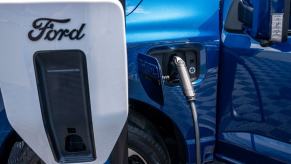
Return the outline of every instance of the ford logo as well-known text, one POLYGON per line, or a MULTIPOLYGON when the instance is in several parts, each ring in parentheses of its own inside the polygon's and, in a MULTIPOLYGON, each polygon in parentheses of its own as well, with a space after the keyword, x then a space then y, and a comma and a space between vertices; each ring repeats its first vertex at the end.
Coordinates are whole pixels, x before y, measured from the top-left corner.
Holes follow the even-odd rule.
POLYGON ((32 24, 33 30, 29 31, 28 36, 28 38, 32 41, 37 41, 42 39, 50 41, 59 40, 59 41, 63 39, 63 38, 67 38, 71 40, 81 40, 85 35, 83 32, 84 29, 86 24, 83 23, 79 28, 71 29, 63 28, 65 29, 59 28, 61 29, 55 29, 55 24, 64 24, 68 23, 72 19, 59 19, 43 18, 39 18, 35 20, 34 20, 32 24))

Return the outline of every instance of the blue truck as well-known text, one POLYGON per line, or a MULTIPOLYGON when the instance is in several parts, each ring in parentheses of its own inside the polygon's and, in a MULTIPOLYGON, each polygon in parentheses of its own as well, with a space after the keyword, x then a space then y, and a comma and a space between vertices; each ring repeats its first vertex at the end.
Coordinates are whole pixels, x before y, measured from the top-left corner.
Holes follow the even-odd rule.
MULTIPOLYGON (((198 114, 201 150, 201 158, 203 163, 218 161, 228 163, 291 163, 291 72, 291 50, 290 39, 291 21, 289 21, 290 9, 290 0, 158 0, 125 0, 127 54, 128 58, 129 109, 128 126, 128 163, 159 163, 163 164, 178 163, 195 163, 196 159, 195 152, 195 134, 191 111, 180 84, 179 76, 172 61, 173 56, 179 56, 185 60, 196 95, 195 102, 198 114), (139 60, 140 56, 146 56, 158 62, 158 69, 148 73, 161 73, 160 80, 155 81, 157 85, 149 84, 147 79, 142 77, 143 67, 139 60)), ((10 125, 6 117, 5 106, 0 98, 0 154, 1 164, 13 159, 22 154, 15 149, 15 144, 24 143, 10 125)), ((31 154, 27 159, 38 161, 31 154)))

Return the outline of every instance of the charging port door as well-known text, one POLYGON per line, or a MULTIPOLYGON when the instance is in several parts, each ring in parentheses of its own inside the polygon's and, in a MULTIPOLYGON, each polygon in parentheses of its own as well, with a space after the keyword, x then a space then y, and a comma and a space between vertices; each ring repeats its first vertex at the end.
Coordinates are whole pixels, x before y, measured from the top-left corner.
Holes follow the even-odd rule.
POLYGON ((148 55, 138 54, 137 60, 138 66, 138 72, 139 78, 144 89, 148 96, 154 101, 160 105, 164 105, 163 90, 163 81, 161 69, 157 59, 148 55))
POLYGON ((37 2, 21 3, 7 0, 0 3, 0 86, 8 119, 12 126, 19 135, 45 163, 104 163, 109 157, 125 125, 128 112, 128 103, 127 64, 124 17, 123 7, 119 1, 109 0, 80 2, 76 3, 66 2, 37 2))

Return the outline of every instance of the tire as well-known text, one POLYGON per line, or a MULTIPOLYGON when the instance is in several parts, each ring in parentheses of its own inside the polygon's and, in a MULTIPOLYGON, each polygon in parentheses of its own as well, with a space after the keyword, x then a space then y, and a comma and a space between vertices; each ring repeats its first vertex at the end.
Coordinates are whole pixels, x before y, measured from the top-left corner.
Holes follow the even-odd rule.
POLYGON ((128 127, 128 156, 129 154, 128 160, 128 164, 171 164, 169 154, 163 145, 164 145, 162 140, 159 140, 148 132, 142 129, 135 126, 129 124, 128 127))
MULTIPOLYGON (((148 128, 143 129, 133 124, 128 123, 128 151, 130 156, 128 158, 128 164, 171 164, 169 154, 162 139, 154 129, 150 123, 146 124, 148 128)), ((32 150, 24 141, 19 141, 14 144, 11 150, 8 160, 8 164, 45 164, 32 150)))
POLYGON ((15 143, 12 148, 8 160, 7 164, 45 164, 29 147, 24 141, 19 141, 21 142, 15 142, 15 143))

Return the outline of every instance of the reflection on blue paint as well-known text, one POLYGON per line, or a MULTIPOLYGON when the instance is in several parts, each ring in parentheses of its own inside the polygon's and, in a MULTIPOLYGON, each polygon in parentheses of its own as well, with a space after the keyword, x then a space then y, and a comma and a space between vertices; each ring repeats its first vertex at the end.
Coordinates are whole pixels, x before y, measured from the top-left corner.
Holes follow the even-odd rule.
POLYGON ((219 1, 208 0, 200 1, 195 1, 187 0, 182 3, 178 0, 158 0, 160 1, 152 0, 144 0, 139 6, 132 14, 127 17, 127 43, 134 43, 147 41, 170 40, 185 38, 190 38, 197 37, 204 38, 208 37, 210 39, 219 38, 218 28, 219 24, 219 14, 218 16, 219 1))
MULTIPOLYGON (((219 78, 220 84, 218 87, 220 91, 218 96, 220 104, 218 108, 220 114, 219 123, 219 140, 224 142, 233 144, 280 161, 290 163, 291 159, 291 131, 290 127, 291 123, 291 103, 290 99, 291 83, 291 44, 290 37, 287 43, 277 43, 273 44, 269 47, 262 47, 260 43, 245 33, 238 34, 234 34, 223 31, 223 53, 220 61, 223 63, 220 68, 221 72, 219 78), (236 40, 236 43, 231 42, 236 40)), ((228 3, 232 0, 227 0, 224 2, 228 3)), ((224 11, 228 11, 226 7, 224 11)))
MULTIPOLYGON (((141 85, 137 71, 137 53, 146 54, 150 49, 161 46, 172 44, 177 44, 198 43, 205 48, 206 54, 205 61, 201 71, 205 74, 199 80, 195 81, 195 88, 197 92, 197 106, 199 117, 201 134, 202 138, 208 138, 202 149, 204 160, 209 160, 213 159, 213 149, 215 141, 216 94, 217 78, 217 72, 219 49, 220 40, 219 35, 219 1, 207 0, 203 0, 196 1, 190 0, 186 0, 181 3, 181 0, 145 0, 127 17, 126 28, 126 32, 128 52, 129 90, 129 99, 136 100, 145 103, 159 110, 169 117, 178 128, 185 140, 193 140, 194 137, 191 113, 187 102, 184 97, 182 89, 178 86, 166 86, 163 88, 164 100, 164 104, 162 107, 148 96, 141 85)), ((193 143, 187 143, 187 163, 192 163, 196 160, 193 155, 195 150, 193 143)))
POLYGON ((291 144, 289 144, 272 139, 263 136, 250 133, 238 132, 227 132, 225 133, 224 133, 220 136, 223 140, 251 151, 255 151, 260 154, 274 158, 285 163, 290 163, 291 161, 290 157, 291 155, 291 144))

